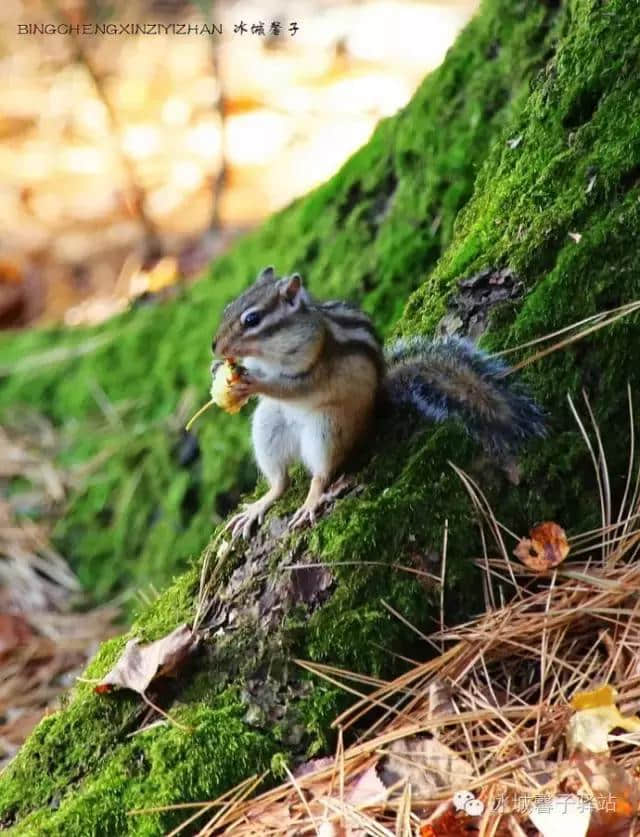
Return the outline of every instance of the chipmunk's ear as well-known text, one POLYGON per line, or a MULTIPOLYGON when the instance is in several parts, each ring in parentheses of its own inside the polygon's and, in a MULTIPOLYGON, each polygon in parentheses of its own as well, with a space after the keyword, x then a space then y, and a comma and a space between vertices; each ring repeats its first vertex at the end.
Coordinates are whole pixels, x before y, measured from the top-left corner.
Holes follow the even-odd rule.
POLYGON ((266 281, 271 281, 276 278, 276 274, 274 266, 270 265, 262 269, 257 278, 259 282, 266 281))
POLYGON ((302 299, 305 292, 302 285, 302 280, 300 274, 296 273, 281 280, 280 285, 280 294, 283 299, 292 306, 296 306, 302 299))

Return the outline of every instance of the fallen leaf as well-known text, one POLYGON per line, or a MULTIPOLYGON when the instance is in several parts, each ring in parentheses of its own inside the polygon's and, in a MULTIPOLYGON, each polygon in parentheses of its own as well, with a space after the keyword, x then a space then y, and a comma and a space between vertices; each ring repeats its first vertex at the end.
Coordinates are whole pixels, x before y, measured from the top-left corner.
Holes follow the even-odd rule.
POLYGON ((557 566, 565 559, 569 552, 569 546, 565 532, 558 524, 551 522, 545 522, 530 530, 530 538, 522 538, 514 550, 514 555, 528 567, 538 572, 542 572, 557 566))
POLYGON ((149 686, 156 678, 173 673, 197 647, 200 638, 184 623, 165 637, 143 646, 135 639, 130 640, 115 665, 94 689, 98 693, 104 693, 116 688, 126 688, 143 695, 149 686))
POLYGON ((567 729, 567 741, 572 750, 581 749, 591 753, 608 753, 608 735, 614 729, 619 728, 629 732, 640 731, 640 719, 636 716, 623 716, 615 704, 618 692, 610 686, 606 685, 592 691, 577 693, 571 700, 572 707, 577 710, 570 720, 567 729))
POLYGON ((586 837, 589 826, 591 811, 589 806, 585 800, 573 794, 555 796, 546 800, 535 802, 528 814, 531 821, 541 833, 542 837, 586 837))
POLYGON ((388 754, 380 764, 379 771, 383 783, 387 788, 403 779, 410 783, 413 795, 423 797, 431 797, 441 788, 466 788, 472 776, 472 766, 452 750, 433 737, 416 736, 395 741, 386 749, 388 754))

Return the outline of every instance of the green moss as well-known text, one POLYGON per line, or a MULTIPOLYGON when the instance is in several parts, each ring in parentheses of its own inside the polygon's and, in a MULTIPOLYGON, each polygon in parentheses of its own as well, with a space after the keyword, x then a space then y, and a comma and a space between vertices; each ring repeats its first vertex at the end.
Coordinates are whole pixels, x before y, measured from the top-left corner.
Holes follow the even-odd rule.
MULTIPOLYGON (((640 104, 640 19, 638 2, 576 0, 566 3, 485 1, 483 10, 404 112, 382 124, 371 142, 329 183, 275 218, 212 267, 211 276, 168 307, 131 313, 100 331, 110 341, 83 358, 4 382, 2 404, 20 399, 40 409, 46 402, 56 421, 72 416, 81 430, 98 425, 87 382, 93 375, 116 405, 138 393, 128 433, 112 428, 113 462, 70 508, 61 542, 74 547, 80 569, 91 573, 110 556, 113 520, 119 557, 102 590, 171 572, 204 545, 216 518, 211 509, 252 479, 246 464, 245 423, 221 415, 202 424, 203 457, 182 476, 174 463, 169 418, 184 387, 206 388, 208 337, 222 304, 264 262, 303 269, 321 294, 361 298, 386 332, 433 332, 459 279, 486 265, 511 266, 524 284, 525 298, 496 312, 484 341, 491 348, 511 346, 640 295, 640 147, 637 128, 640 104), (402 317, 395 321, 408 292, 415 288, 402 317), (578 245, 566 233, 581 232, 578 245)), ((126 816, 131 807, 211 798, 245 776, 267 767, 278 770, 332 744, 329 721, 345 698, 336 687, 312 680, 291 661, 299 657, 388 677, 399 665, 395 651, 416 658, 427 650, 386 605, 426 632, 432 624, 434 591, 402 568, 437 566, 446 522, 448 526, 447 612, 472 612, 479 589, 468 560, 481 550, 472 509, 450 460, 474 474, 504 523, 521 533, 537 519, 554 519, 573 532, 597 526, 597 495, 588 454, 565 404, 565 395, 588 388, 606 440, 614 497, 627 467, 626 384, 639 389, 638 320, 628 319, 528 368, 527 381, 550 413, 550 437, 526 447, 519 486, 511 486, 456 425, 418 430, 386 422, 355 473, 364 490, 344 500, 309 533, 282 538, 262 560, 263 578, 251 577, 237 604, 237 621, 212 629, 202 649, 165 697, 171 715, 195 728, 191 734, 166 726, 128 737, 139 723, 139 702, 125 696, 100 697, 81 685, 61 714, 42 722, 0 782, 0 821, 25 834, 159 834, 180 820, 177 815, 126 816), (287 602, 281 621, 268 622, 259 612, 263 584, 286 584, 292 558, 326 563, 334 577, 330 595, 316 603, 287 602)), ((140 615, 132 633, 152 640, 192 617, 199 565, 194 565, 140 615)), ((16 358, 28 347, 49 347, 53 334, 40 332, 2 345, 16 358)), ((107 642, 90 668, 90 677, 104 674, 126 640, 107 642)), ((221 573, 220 600, 230 594, 232 571, 253 554, 238 547, 221 573)), ((72 442, 67 456, 80 462, 101 448, 94 435, 72 442)), ((299 477, 275 515, 292 508, 304 488, 299 477)), ((59 339, 67 346, 87 340, 86 334, 64 332, 59 339)))
MULTIPOLYGON (((637 33, 626 15, 613 12, 614 2, 605 10, 590 2, 572 4, 569 34, 560 41, 519 112, 492 146, 477 182, 474 198, 460 215, 455 240, 432 275, 411 300, 402 329, 431 331, 440 319, 452 281, 487 265, 509 265, 523 278, 529 291, 524 310, 512 311, 511 330, 492 331, 491 345, 516 344, 611 305, 620 295, 619 271, 630 274, 638 267, 631 243, 637 227, 640 133, 637 129, 640 113, 636 64, 638 53, 637 33), (582 237, 578 246, 568 233, 579 233, 582 237)), ((624 282, 626 298, 637 295, 637 284, 624 282)))
MULTIPOLYGON (((112 835, 133 832, 144 835, 167 833, 187 816, 182 811, 130 814, 137 809, 148 807, 151 798, 156 806, 170 805, 177 799, 206 800, 254 773, 258 774, 269 768, 271 759, 278 751, 274 737, 249 729, 243 720, 245 708, 234 691, 228 690, 209 705, 201 704, 173 713, 181 724, 191 727, 192 732, 186 733, 175 726, 140 733, 112 752, 104 753, 83 785, 81 794, 68 794, 68 785, 48 788, 48 814, 35 812, 21 823, 20 831, 25 834, 51 835, 58 834, 83 834, 112 835)), ((47 736, 49 730, 45 721, 31 743, 51 750, 52 745, 47 736)))

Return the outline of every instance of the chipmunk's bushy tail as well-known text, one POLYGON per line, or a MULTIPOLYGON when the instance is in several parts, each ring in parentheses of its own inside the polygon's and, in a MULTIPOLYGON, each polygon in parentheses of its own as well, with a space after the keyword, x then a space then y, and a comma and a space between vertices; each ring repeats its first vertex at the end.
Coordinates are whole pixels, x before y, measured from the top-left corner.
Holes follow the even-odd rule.
POLYGON ((514 452, 528 438, 545 435, 544 412, 511 377, 506 377, 509 368, 499 359, 490 357, 467 340, 454 338, 431 341, 425 338, 414 338, 407 340, 399 340, 389 348, 386 354, 387 374, 385 385, 386 395, 392 404, 413 406, 424 418, 439 422, 455 417, 462 421, 469 433, 495 455, 507 455, 514 452))

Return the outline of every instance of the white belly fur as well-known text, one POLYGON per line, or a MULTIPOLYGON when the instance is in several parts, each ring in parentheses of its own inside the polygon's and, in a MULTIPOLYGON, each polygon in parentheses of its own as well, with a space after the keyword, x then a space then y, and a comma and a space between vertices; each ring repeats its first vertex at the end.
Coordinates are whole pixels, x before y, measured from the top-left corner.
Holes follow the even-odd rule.
MULTIPOLYGON (((376 386, 375 369, 365 360, 355 358, 352 376, 345 374, 331 380, 330 387, 303 399, 278 399, 261 396, 253 418, 253 444, 258 465, 268 478, 295 462, 302 462, 312 475, 330 476, 336 471, 364 432, 372 413, 376 386)), ((262 363, 255 362, 250 365, 254 373, 269 373, 262 363)))

